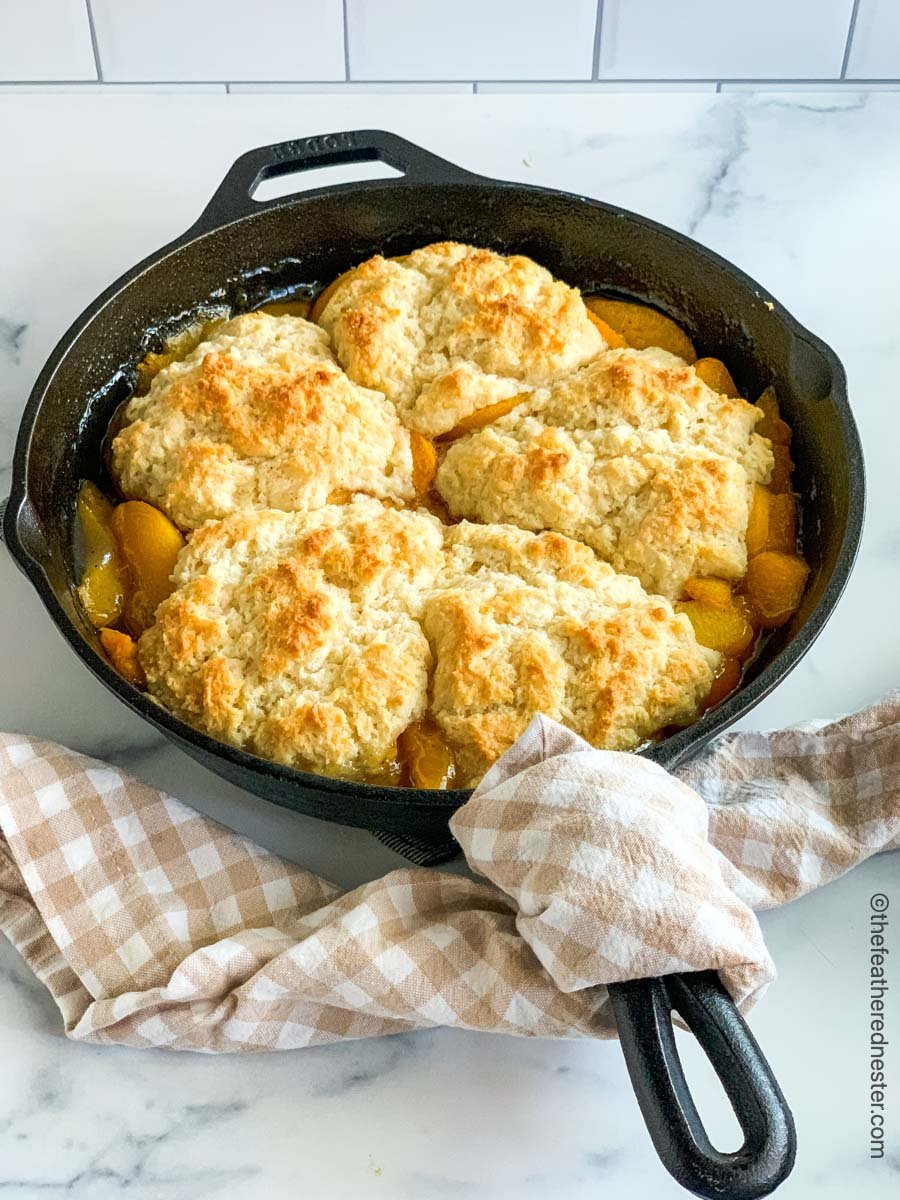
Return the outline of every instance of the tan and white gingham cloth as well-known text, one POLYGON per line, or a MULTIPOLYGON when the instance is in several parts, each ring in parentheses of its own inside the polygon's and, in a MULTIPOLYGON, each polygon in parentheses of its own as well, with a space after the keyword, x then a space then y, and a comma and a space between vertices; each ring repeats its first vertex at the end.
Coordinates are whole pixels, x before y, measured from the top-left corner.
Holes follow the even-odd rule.
POLYGON ((55 997, 71 1038, 215 1052, 280 1049, 442 1025, 523 1035, 608 1036, 615 1032, 604 985, 614 980, 715 967, 738 1004, 745 1009, 774 977, 753 909, 780 904, 821 885, 877 851, 900 846, 900 693, 862 713, 825 727, 727 735, 674 777, 640 757, 595 751, 562 727, 540 716, 488 775, 451 824, 472 869, 488 882, 422 869, 404 869, 345 893, 117 770, 46 741, 0 734, 0 926, 55 997))

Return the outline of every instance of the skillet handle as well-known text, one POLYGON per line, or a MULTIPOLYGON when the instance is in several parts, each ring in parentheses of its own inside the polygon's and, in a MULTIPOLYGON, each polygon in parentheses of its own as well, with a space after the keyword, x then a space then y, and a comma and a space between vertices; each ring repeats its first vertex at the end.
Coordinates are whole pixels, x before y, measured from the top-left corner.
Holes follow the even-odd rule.
POLYGON ((471 181, 481 178, 390 132, 378 130, 340 132, 295 139, 250 150, 235 161, 194 226, 193 231, 200 232, 267 208, 283 204, 290 198, 285 196, 266 202, 252 201, 253 191, 263 179, 346 163, 381 161, 401 172, 406 179, 427 182, 445 183, 471 181))
POLYGON ((699 1196, 724 1200, 754 1200, 772 1193, 788 1176, 794 1164, 796 1141, 792 1114, 755 1039, 714 971, 704 971, 611 984, 608 989, 629 1074, 650 1136, 663 1165, 682 1186, 699 1196), (711 1145, 690 1093, 679 1058, 671 1018, 673 1008, 682 1017, 708 1057, 731 1104, 744 1135, 743 1145, 735 1152, 723 1153, 711 1145))

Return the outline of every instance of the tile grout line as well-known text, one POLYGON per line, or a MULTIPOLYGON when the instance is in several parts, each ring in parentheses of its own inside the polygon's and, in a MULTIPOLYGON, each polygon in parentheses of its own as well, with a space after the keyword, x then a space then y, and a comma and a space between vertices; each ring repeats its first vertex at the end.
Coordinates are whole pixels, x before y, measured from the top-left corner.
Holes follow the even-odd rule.
POLYGON ((846 90, 865 90, 868 86, 900 85, 900 78, 843 78, 833 76, 826 78, 762 78, 730 77, 725 79, 705 78, 653 78, 589 79, 463 80, 241 80, 224 81, 220 79, 184 80, 156 79, 152 80, 58 79, 40 79, 0 80, 0 88, 41 87, 50 90, 58 86, 91 87, 98 84, 111 91, 118 88, 215 86, 230 89, 243 86, 288 87, 298 85, 306 87, 326 86, 340 88, 345 82, 361 86, 441 86, 447 84, 478 88, 483 85, 540 86, 553 85, 590 87, 596 83, 598 91, 620 85, 642 84, 657 85, 664 91, 667 85, 702 84, 715 84, 718 89, 730 84, 774 86, 817 85, 832 87, 839 85, 846 90))
POLYGON ((171 87, 176 90, 209 87, 221 88, 226 92, 230 84, 220 80, 194 80, 182 81, 160 80, 117 81, 74 79, 66 79, 48 80, 44 79, 24 80, 0 80, 0 92, 22 88, 40 89, 50 92, 59 87, 76 88, 96 88, 98 84, 102 85, 98 93, 105 91, 115 92, 119 89, 131 89, 171 87))
MULTIPOLYGON (((718 87, 731 84, 766 85, 783 84, 787 86, 817 84, 832 86, 846 83, 848 89, 873 85, 894 84, 900 85, 900 76, 893 78, 856 78, 845 80, 836 75, 829 77, 794 77, 790 78, 768 77, 729 77, 718 79, 714 77, 668 78, 642 78, 634 77, 591 79, 503 79, 479 80, 476 86, 489 85, 544 86, 548 84, 574 86, 597 84, 603 87, 624 84, 658 84, 663 89, 666 85, 699 84, 714 84, 718 87)), ((409 81, 392 80, 370 82, 391 83, 414 82, 409 81)), ((438 82, 446 83, 455 82, 446 80, 438 82)))
POLYGON ((104 79, 96 31, 92 9, 91 0, 85 0, 86 12, 89 26, 89 30, 97 75, 97 81, 103 83, 104 79))
MULTIPOLYGON (((569 78, 565 79, 482 79, 475 81, 474 86, 504 84, 524 86, 554 84, 578 86, 596 83, 602 85, 635 84, 655 84, 659 85, 693 83, 722 84, 823 84, 832 85, 845 82, 849 85, 900 84, 900 77, 841 80, 837 75, 829 77, 794 77, 790 78, 768 77, 729 77, 722 79, 714 77, 666 78, 641 78, 637 77, 592 79, 569 78)), ((233 80, 232 85, 269 85, 338 86, 344 81, 364 86, 403 85, 472 85, 473 81, 462 79, 382 79, 360 80, 233 80)), ((178 81, 179 83, 220 81, 205 80, 201 81, 178 81)), ((174 82, 165 80, 156 82, 174 82)))
MULTIPOLYGON (((715 84, 720 87, 729 84, 755 84, 764 85, 783 84, 787 86, 798 84, 820 84, 830 86, 846 83, 849 89, 858 85, 862 87, 878 84, 900 84, 900 76, 893 78, 855 78, 844 80, 837 76, 812 78, 804 77, 785 78, 769 77, 728 77, 721 79, 710 77, 672 78, 606 78, 589 80, 571 79, 489 80, 480 80, 478 84, 509 84, 525 86, 532 84, 539 86, 548 84, 571 85, 598 84, 604 87, 622 84, 657 84, 661 86, 689 84, 715 84)), ((404 81, 377 81, 382 82, 399 83, 404 81)))
POLYGON ((350 63, 349 38, 349 28, 347 6, 347 0, 342 0, 343 28, 343 41, 345 76, 345 82, 351 82, 350 63))
POLYGON ((846 72, 848 68, 859 8, 860 0, 853 0, 853 4, 850 17, 845 47, 840 76, 842 80, 846 79, 846 72))
MULTIPOLYGON (((782 78, 774 77, 729 77, 720 80, 714 77, 670 78, 643 78, 631 77, 618 79, 482 79, 475 82, 475 86, 491 84, 537 85, 554 84, 580 86, 595 83, 614 86, 620 84, 658 84, 662 85, 691 83, 792 84, 825 84, 832 85, 843 82, 838 76, 813 78, 807 77, 782 78)), ((272 85, 339 86, 343 82, 351 82, 363 86, 404 85, 432 85, 459 84, 472 85, 472 80, 456 79, 427 80, 419 79, 391 79, 353 80, 348 81, 295 79, 291 80, 233 80, 231 85, 246 86, 272 85)), ((900 84, 900 78, 883 78, 855 79, 846 81, 849 85, 890 84, 900 84)), ((181 84, 196 82, 204 83, 222 82, 218 80, 177 81, 181 84)), ((176 81, 162 80, 153 82, 174 84, 176 81)), ((87 82, 83 81, 54 81, 59 82, 87 82)), ((152 81, 135 81, 146 84, 152 81)), ((48 82, 39 80, 27 82, 48 82)))
POLYGON ((604 0, 598 0, 594 39, 591 76, 592 80, 597 80, 599 77, 599 70, 602 26, 603 22, 604 0))

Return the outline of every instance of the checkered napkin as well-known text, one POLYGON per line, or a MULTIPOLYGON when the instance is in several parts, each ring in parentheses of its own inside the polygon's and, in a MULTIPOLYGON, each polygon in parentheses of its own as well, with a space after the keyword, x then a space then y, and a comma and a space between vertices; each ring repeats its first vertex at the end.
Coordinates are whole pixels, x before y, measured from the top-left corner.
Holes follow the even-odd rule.
POLYGON ((862 713, 823 727, 728 735, 674 777, 641 757, 597 751, 552 721, 538 716, 453 819, 452 829, 478 879, 408 868, 345 893, 117 770, 60 746, 19 735, 0 735, 0 926, 51 992, 71 1037, 89 1041, 217 1052, 281 1049, 441 1025, 533 1036, 610 1036, 615 1032, 605 986, 615 980, 715 967, 739 1006, 748 1007, 774 975, 753 910, 786 902, 835 877, 876 851, 900 846, 900 693, 862 713))

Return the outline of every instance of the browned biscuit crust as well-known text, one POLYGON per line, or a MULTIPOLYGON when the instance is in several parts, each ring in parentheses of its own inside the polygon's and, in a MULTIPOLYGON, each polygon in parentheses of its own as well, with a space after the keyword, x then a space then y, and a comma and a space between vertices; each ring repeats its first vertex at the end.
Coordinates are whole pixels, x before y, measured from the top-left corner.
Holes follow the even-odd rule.
POLYGON ((393 405, 382 395, 354 384, 336 364, 323 330, 300 318, 252 313, 224 323, 183 361, 168 366, 155 377, 148 395, 132 399, 126 410, 126 424, 112 444, 112 470, 124 495, 153 502, 185 530, 238 511, 271 508, 295 511, 322 506, 335 492, 361 492, 405 502, 414 497, 409 433, 400 424, 393 405))
POLYGON ((507 256, 450 241, 426 246, 396 261, 377 256, 361 264, 336 287, 319 320, 332 337, 338 360, 356 382, 382 391, 397 404, 404 423, 432 437, 448 431, 473 412, 532 387, 546 383, 594 358, 606 346, 577 290, 555 279, 547 270, 521 254, 507 256))
POLYGON ((553 529, 585 542, 616 569, 637 576, 648 590, 676 598, 689 575, 714 575, 737 580, 746 570, 745 537, 752 486, 769 478, 773 461, 770 443, 752 432, 761 414, 755 406, 714 393, 687 364, 662 351, 615 350, 534 395, 507 416, 451 445, 437 473, 436 487, 453 514, 482 521, 509 523, 530 530, 553 529))
POLYGON ((399 733, 430 709, 456 754, 463 784, 474 783, 538 711, 554 716, 601 747, 631 749, 671 721, 693 719, 711 682, 716 657, 698 646, 687 618, 676 615, 666 600, 647 596, 636 580, 617 574, 584 546, 552 533, 537 536, 511 527, 462 524, 446 528, 427 513, 392 509, 360 497, 352 503, 300 515, 273 511, 239 514, 197 530, 178 562, 175 593, 159 607, 155 625, 141 637, 139 652, 151 693, 173 712, 218 738, 296 767, 354 778, 375 774, 391 756, 399 733))

